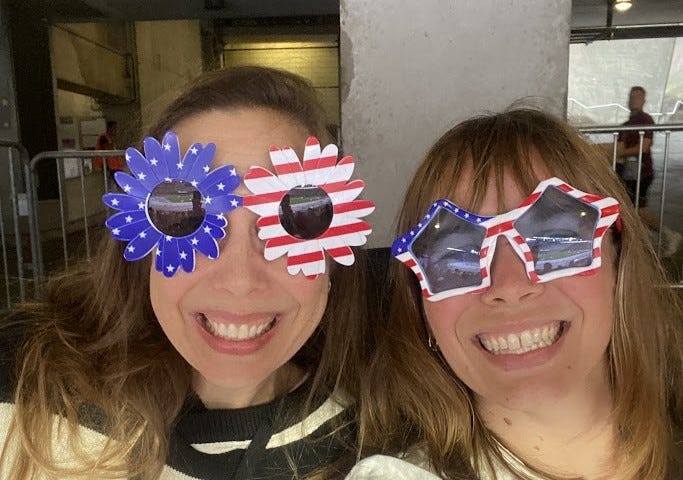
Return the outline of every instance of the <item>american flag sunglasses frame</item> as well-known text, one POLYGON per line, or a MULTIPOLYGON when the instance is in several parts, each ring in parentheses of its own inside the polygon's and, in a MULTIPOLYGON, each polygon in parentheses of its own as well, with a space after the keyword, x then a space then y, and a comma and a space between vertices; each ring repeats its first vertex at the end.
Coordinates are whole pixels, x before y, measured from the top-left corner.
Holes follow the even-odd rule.
POLYGON ((602 241, 606 232, 617 219, 619 214, 619 202, 613 198, 586 193, 571 186, 557 177, 552 177, 540 182, 531 194, 516 208, 508 212, 494 216, 483 216, 474 214, 463 209, 446 199, 440 199, 434 202, 420 223, 403 235, 398 236, 392 245, 392 255, 410 268, 418 279, 424 298, 430 301, 438 301, 448 297, 470 293, 481 293, 491 286, 490 269, 498 237, 505 236, 523 263, 528 278, 535 283, 547 282, 558 278, 582 274, 589 274, 600 268, 601 264, 602 241), (514 228, 514 223, 538 201, 548 187, 555 187, 562 192, 591 206, 599 212, 593 237, 592 260, 589 265, 571 267, 555 270, 542 274, 536 272, 533 256, 528 244, 521 234, 514 228), (486 228, 486 234, 480 250, 480 273, 482 280, 480 284, 441 291, 437 293, 431 290, 426 273, 420 265, 418 257, 413 253, 412 245, 430 225, 430 221, 439 209, 444 209, 450 213, 470 223, 486 228))
POLYGON ((327 271, 325 252, 337 263, 348 266, 354 263, 355 257, 351 247, 364 245, 372 231, 371 225, 362 218, 375 211, 375 203, 369 200, 357 199, 366 185, 362 179, 351 179, 355 165, 354 157, 347 155, 338 160, 338 146, 330 144, 322 148, 317 138, 311 136, 306 141, 303 159, 299 159, 292 147, 271 147, 269 153, 271 162, 274 168, 273 172, 263 167, 252 167, 244 177, 244 184, 252 194, 243 197, 243 206, 258 215, 257 225, 259 238, 265 242, 264 255, 268 262, 282 256, 287 256, 287 270, 292 276, 301 272, 307 277, 313 279, 327 271), (285 230, 278 213, 279 206, 287 193, 304 185, 317 187, 326 193, 331 202, 333 210, 332 218, 326 230, 314 238, 300 239, 291 235, 285 230))

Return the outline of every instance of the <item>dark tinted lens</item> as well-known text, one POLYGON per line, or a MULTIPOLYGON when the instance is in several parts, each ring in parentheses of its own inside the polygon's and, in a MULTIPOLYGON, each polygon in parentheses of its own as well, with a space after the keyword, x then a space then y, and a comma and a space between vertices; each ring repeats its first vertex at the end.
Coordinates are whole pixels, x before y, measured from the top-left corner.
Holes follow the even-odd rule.
POLYGON ((571 196, 554 187, 548 187, 541 196, 515 223, 515 228, 525 239, 532 253, 536 272, 542 274, 573 267, 589 266, 593 259, 593 243, 594 233, 599 216, 598 209, 571 196))
POLYGON ((307 185, 305 186, 292 188, 283 198, 279 206, 279 217, 282 227, 293 237, 306 240, 316 238, 326 231, 332 221, 333 213, 333 203, 325 191, 315 186, 307 185))
POLYGON ((412 251, 426 275, 431 291, 437 293, 457 288, 468 287, 480 285, 482 281, 480 267, 480 251, 486 232, 485 228, 462 219, 444 209, 438 209, 431 219, 426 227, 412 245, 412 251))
POLYGON ((188 182, 174 180, 169 182, 164 182, 155 187, 150 196, 147 209, 149 217, 154 226, 164 234, 176 237, 183 237, 194 233, 201 225, 205 217, 205 210, 203 206, 201 193, 188 182))

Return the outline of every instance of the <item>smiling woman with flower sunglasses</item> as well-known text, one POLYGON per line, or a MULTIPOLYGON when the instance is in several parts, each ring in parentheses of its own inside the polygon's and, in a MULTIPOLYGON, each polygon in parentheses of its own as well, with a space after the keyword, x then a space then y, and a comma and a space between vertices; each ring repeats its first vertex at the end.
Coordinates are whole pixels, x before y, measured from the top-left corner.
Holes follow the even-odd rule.
POLYGON ((362 460, 349 478, 546 479, 674 480, 683 472, 683 357, 680 332, 683 319, 678 298, 667 282, 624 190, 605 160, 572 129, 544 113, 521 109, 471 119, 452 128, 431 148, 407 190, 393 252, 399 261, 392 266, 393 294, 390 312, 367 381, 362 432, 367 450, 396 455, 403 459, 379 455, 362 460))
POLYGON ((120 192, 106 194, 102 200, 113 210, 106 223, 111 233, 93 260, 49 282, 42 301, 22 306, 6 320, 11 327, 2 330, 0 409, 0 478, 14 480, 45 478, 280 479, 339 476, 356 432, 353 406, 368 339, 362 271, 351 248, 364 244, 371 227, 362 218, 374 208, 371 202, 357 200, 364 182, 352 179, 354 159, 345 157, 338 161, 336 145, 329 145, 324 113, 308 83, 293 74, 260 67, 242 67, 206 74, 169 106, 138 149, 129 147, 126 156, 130 173, 116 172, 120 192))

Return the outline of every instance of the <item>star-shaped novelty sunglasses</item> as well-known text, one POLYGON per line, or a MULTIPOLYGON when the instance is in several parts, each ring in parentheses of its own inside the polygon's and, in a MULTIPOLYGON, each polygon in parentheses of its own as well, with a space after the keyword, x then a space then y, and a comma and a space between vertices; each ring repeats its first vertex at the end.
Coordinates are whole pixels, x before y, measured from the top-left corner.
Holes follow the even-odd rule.
POLYGON ((445 199, 436 200, 420 223, 393 241, 392 254, 411 269, 419 280, 424 297, 433 302, 452 296, 485 291, 490 285, 490 270, 498 237, 505 236, 523 262, 528 278, 534 282, 546 282, 558 278, 590 272, 600 267, 602 241, 607 230, 618 219, 619 205, 615 199, 586 193, 572 187, 560 179, 553 177, 540 182, 531 195, 517 209, 495 216, 481 216, 465 210, 445 199))

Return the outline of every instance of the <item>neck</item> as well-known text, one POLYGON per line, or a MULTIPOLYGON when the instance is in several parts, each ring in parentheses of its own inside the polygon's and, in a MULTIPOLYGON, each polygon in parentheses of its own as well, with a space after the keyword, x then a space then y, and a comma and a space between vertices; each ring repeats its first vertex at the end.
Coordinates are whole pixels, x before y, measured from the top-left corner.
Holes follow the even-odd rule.
POLYGON ((208 381, 195 370, 193 381, 193 389, 207 409, 237 409, 267 403, 290 392, 304 378, 304 372, 290 362, 286 364, 260 383, 242 386, 233 386, 217 385, 208 381))
POLYGON ((606 377, 601 388, 580 388, 544 405, 535 405, 529 410, 512 409, 498 404, 480 402, 477 408, 486 426, 511 449, 513 453, 526 463, 548 473, 559 475, 577 476, 590 480, 617 478, 612 476, 617 468, 615 426, 611 417, 612 397, 606 377))

